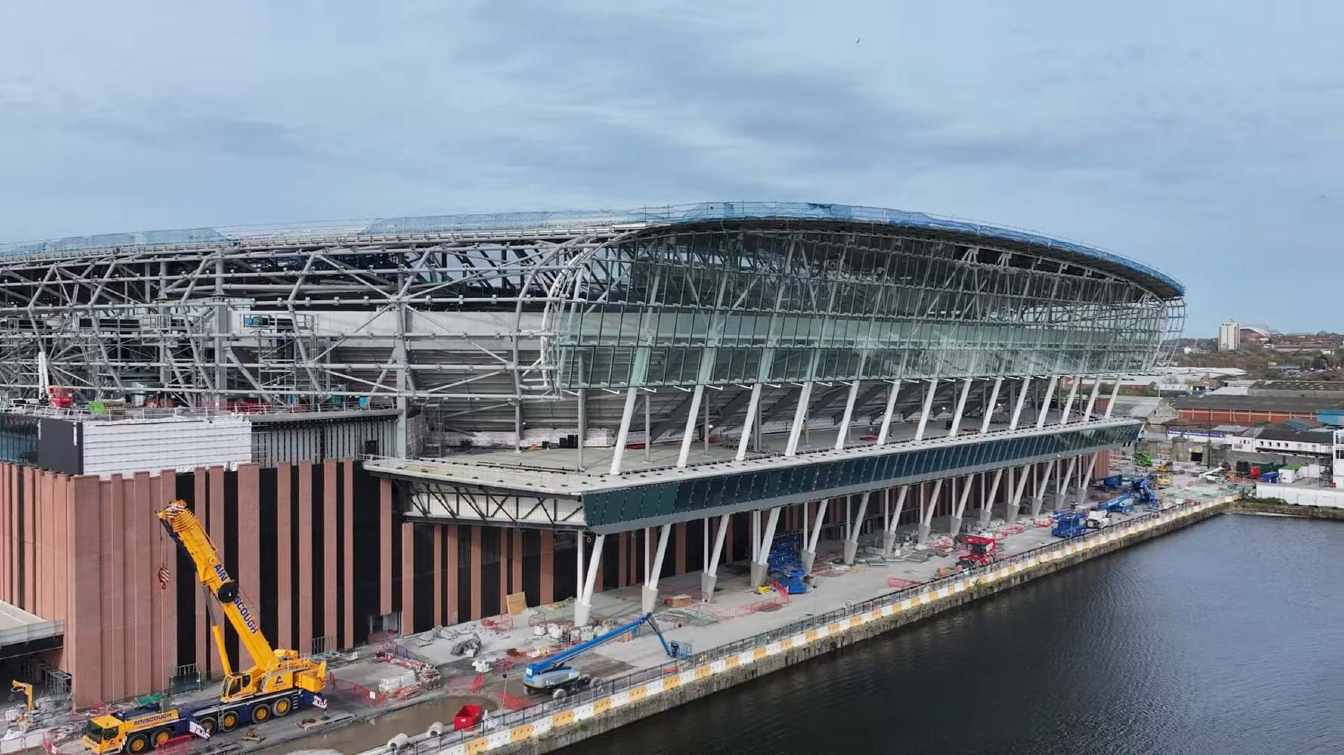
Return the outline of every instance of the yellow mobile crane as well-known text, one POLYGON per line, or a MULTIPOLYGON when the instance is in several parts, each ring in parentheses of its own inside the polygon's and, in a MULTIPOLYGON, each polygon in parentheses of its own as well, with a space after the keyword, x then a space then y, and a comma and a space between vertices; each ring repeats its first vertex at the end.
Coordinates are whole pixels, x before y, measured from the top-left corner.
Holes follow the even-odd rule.
POLYGON ((210 627, 225 675, 219 701, 182 709, 138 711, 93 717, 86 727, 82 743, 94 753, 132 752, 142 754, 176 737, 191 734, 207 738, 218 731, 229 731, 246 723, 259 724, 305 706, 327 707, 321 693, 327 684, 326 662, 300 656, 294 649, 274 649, 264 637, 255 614, 241 597, 237 583, 230 577, 199 520, 182 500, 175 500, 157 514, 165 530, 191 557, 202 585, 215 599, 253 661, 251 668, 235 673, 228 659, 221 625, 210 627))
POLYGON ((19 724, 22 729, 26 730, 27 726, 31 724, 31 719, 34 706, 34 701, 33 684, 15 680, 11 680, 11 694, 24 696, 25 702, 25 710, 19 719, 19 724))

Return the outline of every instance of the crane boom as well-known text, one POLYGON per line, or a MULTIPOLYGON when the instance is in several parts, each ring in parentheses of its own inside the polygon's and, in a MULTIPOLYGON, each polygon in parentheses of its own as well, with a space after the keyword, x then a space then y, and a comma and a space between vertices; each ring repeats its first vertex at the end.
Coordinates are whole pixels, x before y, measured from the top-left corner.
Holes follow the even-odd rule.
POLYGON ((279 668, 279 660, 274 650, 263 634, 255 614, 243 599, 236 582, 231 578, 199 520, 183 500, 175 500, 157 514, 165 529, 186 551, 193 561, 200 581, 219 602, 225 615, 240 638, 240 642, 252 658, 257 672, 265 673, 279 668))
POLYGON ((578 676, 569 666, 566 662, 595 648, 629 633, 636 633, 646 623, 657 637, 668 657, 675 659, 687 656, 689 647, 679 642, 665 639, 651 612, 641 614, 636 618, 607 632, 526 666, 523 683, 531 689, 553 689, 557 684, 571 682, 578 676))

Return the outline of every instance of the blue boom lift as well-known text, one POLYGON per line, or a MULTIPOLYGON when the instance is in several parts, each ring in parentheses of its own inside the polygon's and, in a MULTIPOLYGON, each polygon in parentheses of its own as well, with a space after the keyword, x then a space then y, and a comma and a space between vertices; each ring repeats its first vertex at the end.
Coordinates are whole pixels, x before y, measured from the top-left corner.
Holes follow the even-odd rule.
POLYGON ((1159 504, 1157 497, 1151 487, 1151 476, 1144 476, 1135 478, 1132 484, 1132 492, 1137 500, 1151 510, 1155 511, 1158 510, 1159 504))
POLYGON ((1064 510, 1053 513, 1054 523, 1052 530, 1052 535, 1057 537, 1070 538, 1081 535, 1086 533, 1087 529, 1084 523, 1085 519, 1085 513, 1071 510, 1064 510))
POLYGON ((667 640, 661 632, 651 613, 644 613, 635 619, 608 632, 568 648, 527 666, 524 673, 524 684, 530 692, 551 693, 557 697, 563 696, 568 690, 590 686, 592 680, 568 664, 569 661, 595 648, 629 633, 634 633, 646 623, 657 637, 667 655, 673 659, 689 656, 689 648, 679 642, 667 640))
POLYGON ((1099 510, 1103 510, 1109 513, 1129 513, 1133 510, 1132 501, 1132 495, 1129 493, 1124 493, 1116 497, 1102 503, 1095 507, 1099 510))

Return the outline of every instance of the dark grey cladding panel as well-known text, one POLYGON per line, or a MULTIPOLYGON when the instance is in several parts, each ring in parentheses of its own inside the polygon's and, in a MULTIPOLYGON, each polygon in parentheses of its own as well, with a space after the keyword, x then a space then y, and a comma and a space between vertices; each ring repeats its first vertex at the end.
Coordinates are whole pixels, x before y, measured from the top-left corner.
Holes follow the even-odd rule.
POLYGON ((917 448, 882 456, 820 462, 804 466, 747 472, 584 494, 585 524, 596 532, 611 532, 732 512, 800 503, 956 475, 961 475, 1095 451, 1128 444, 1137 438, 1139 423, 1096 428, 1082 427, 1051 434, 1001 438, 948 446, 917 448))

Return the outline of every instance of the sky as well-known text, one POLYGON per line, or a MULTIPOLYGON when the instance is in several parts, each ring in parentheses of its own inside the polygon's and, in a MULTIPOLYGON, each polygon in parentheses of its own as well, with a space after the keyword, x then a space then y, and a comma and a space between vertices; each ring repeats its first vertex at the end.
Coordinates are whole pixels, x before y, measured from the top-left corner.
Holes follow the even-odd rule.
POLYGON ((627 2, 141 3, 6 3, 0 6, 0 242, 147 229, 519 210, 610 209, 725 199, 836 202, 914 210, 1024 228, 1101 247, 1159 268, 1187 284, 1187 335, 1212 337, 1229 317, 1286 331, 1344 330, 1339 305, 1344 259, 1344 3, 1189 0, 1182 2, 845 2, 668 4, 627 2))

